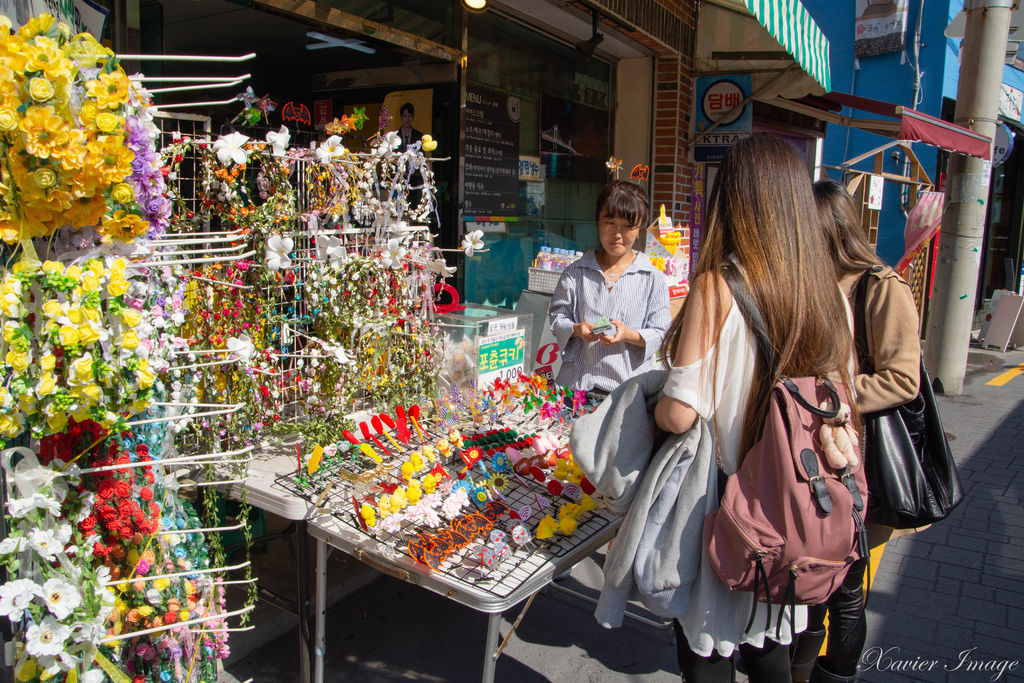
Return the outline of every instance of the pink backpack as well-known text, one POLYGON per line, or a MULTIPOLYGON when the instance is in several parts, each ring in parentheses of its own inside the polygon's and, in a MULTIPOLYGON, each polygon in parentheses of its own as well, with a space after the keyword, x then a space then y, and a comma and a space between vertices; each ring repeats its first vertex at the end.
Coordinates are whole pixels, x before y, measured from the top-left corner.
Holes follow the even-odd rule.
MULTIPOLYGON (((770 394, 771 403, 759 439, 746 455, 739 470, 727 479, 718 510, 705 517, 704 544, 709 562, 716 576, 730 589, 753 591, 759 601, 780 604, 777 631, 781 626, 786 605, 823 603, 842 582, 852 561, 868 555, 867 536, 862 515, 866 504, 867 486, 863 466, 838 470, 830 466, 822 453, 818 432, 824 420, 837 416, 841 402, 850 402, 845 390, 825 378, 782 378, 775 383, 770 394)), ((759 342, 760 353, 772 357, 763 321, 739 276, 728 267, 722 271, 740 309, 759 342)))

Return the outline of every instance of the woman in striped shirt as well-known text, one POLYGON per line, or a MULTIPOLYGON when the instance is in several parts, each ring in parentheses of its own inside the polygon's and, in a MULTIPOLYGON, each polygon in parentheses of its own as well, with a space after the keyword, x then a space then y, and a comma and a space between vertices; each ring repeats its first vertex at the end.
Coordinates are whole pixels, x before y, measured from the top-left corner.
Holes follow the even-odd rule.
POLYGON ((654 267, 647 256, 633 247, 647 221, 649 206, 647 197, 635 183, 614 180, 604 188, 597 201, 597 219, 601 249, 589 251, 564 271, 555 288, 549 310, 549 320, 552 331, 562 350, 562 365, 555 383, 576 390, 609 392, 630 377, 649 367, 670 323, 667 283, 663 274, 654 267), (596 335, 592 326, 603 316, 611 321, 612 328, 596 335))

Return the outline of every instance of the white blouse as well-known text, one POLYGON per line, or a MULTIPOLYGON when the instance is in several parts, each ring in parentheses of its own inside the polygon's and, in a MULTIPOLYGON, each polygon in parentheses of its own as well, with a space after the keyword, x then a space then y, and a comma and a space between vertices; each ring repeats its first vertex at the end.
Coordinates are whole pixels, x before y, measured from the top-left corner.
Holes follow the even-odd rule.
MULTIPOLYGON (((665 394, 690 405, 700 417, 711 421, 726 474, 733 474, 738 468, 740 443, 748 394, 754 374, 756 351, 755 338, 733 301, 718 339, 701 359, 690 365, 672 368, 664 388, 665 394), (715 378, 714 359, 717 346, 719 371, 715 378)), ((780 605, 771 605, 771 626, 765 631, 768 604, 759 602, 750 631, 744 634, 754 600, 753 592, 729 590, 715 575, 703 553, 698 575, 690 591, 690 601, 686 613, 678 618, 691 648, 698 655, 706 657, 716 651, 723 656, 729 657, 735 648, 745 642, 760 648, 767 637, 785 645, 792 642, 793 634, 806 630, 807 608, 801 604, 796 607, 794 629, 788 606, 778 638, 775 632, 780 605)), ((705 516, 717 509, 719 504, 716 467, 712 467, 708 478, 705 516)))

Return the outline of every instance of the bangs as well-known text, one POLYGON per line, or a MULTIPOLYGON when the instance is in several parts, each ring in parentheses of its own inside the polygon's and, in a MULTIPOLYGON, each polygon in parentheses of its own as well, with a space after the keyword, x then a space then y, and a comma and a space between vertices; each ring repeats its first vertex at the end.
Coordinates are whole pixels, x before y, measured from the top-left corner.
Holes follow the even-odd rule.
POLYGON ((637 186, 621 181, 606 188, 598 202, 598 218, 602 210, 610 217, 623 219, 630 225, 642 225, 647 222, 648 206, 646 198, 637 186))

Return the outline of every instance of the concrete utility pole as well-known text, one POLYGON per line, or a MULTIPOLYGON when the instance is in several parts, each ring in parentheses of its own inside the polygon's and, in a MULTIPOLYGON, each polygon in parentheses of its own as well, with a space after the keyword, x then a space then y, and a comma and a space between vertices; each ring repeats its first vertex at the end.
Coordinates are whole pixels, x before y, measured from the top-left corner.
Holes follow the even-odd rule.
MULTIPOLYGON (((953 154, 950 161, 946 194, 949 203, 942 225, 937 266, 934 278, 935 292, 926 335, 925 361, 933 378, 939 380, 943 393, 956 396, 962 393, 972 326, 985 223, 991 164, 972 156, 953 154)), ((1015 0, 965 0, 966 28, 961 47, 961 62, 954 122, 992 139, 995 132, 1011 10, 1015 0)))

